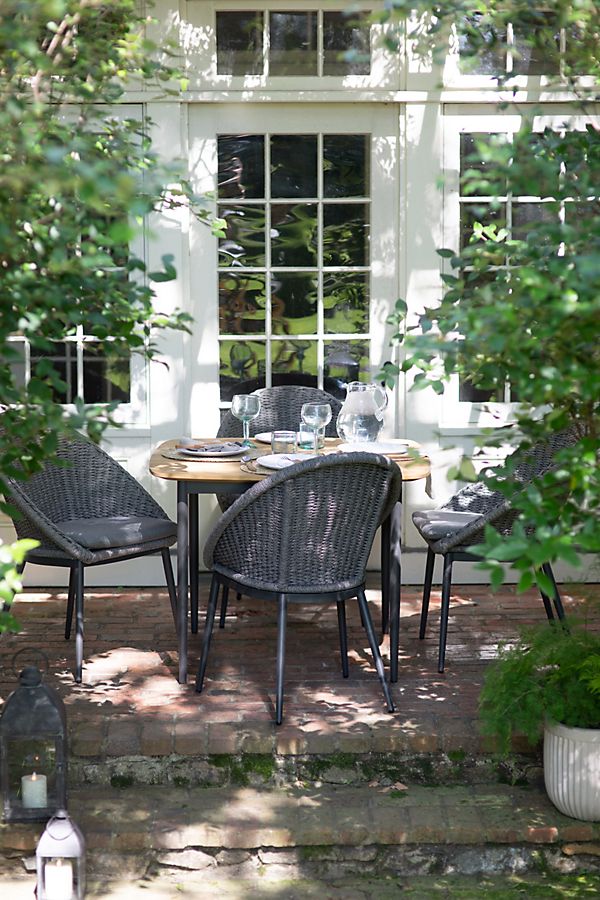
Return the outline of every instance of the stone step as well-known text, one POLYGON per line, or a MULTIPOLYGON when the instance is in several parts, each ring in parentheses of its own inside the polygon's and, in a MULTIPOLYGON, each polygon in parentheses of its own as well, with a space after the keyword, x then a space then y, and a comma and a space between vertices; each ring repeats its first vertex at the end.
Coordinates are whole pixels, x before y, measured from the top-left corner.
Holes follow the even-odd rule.
MULTIPOLYGON (((580 822, 559 814, 539 788, 479 785, 432 788, 399 784, 391 787, 346 785, 271 789, 243 787, 192 789, 159 786, 119 790, 90 786, 71 791, 69 809, 87 837, 89 878, 102 886, 101 896, 118 896, 123 884, 157 885, 156 897, 162 897, 158 886, 236 879, 266 884, 306 879, 334 885, 346 877, 392 879, 438 875, 485 876, 514 874, 600 872, 600 824, 580 822)), ((33 855, 42 826, 7 824, 0 826, 1 881, 32 886, 34 878, 24 874, 23 859, 33 855)), ((266 891, 237 896, 270 896, 266 891)), ((19 893, 12 892, 9 900, 19 900, 19 893)), ((173 886, 173 896, 181 896, 181 890, 173 886)))

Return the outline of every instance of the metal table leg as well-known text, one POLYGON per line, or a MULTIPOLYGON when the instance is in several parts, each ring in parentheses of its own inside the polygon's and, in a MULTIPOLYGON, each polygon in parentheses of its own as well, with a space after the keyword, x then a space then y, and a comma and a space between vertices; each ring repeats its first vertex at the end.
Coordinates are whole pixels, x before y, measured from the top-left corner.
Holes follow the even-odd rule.
POLYGON ((185 481, 177 481, 177 628, 179 663, 179 669, 178 682, 184 685, 187 681, 188 599, 188 547, 189 527, 188 490, 185 481))
POLYGON ((192 633, 196 634, 198 630, 198 610, 199 588, 199 529, 198 506, 198 494, 189 492, 188 497, 189 521, 189 569, 190 589, 191 629, 192 633))

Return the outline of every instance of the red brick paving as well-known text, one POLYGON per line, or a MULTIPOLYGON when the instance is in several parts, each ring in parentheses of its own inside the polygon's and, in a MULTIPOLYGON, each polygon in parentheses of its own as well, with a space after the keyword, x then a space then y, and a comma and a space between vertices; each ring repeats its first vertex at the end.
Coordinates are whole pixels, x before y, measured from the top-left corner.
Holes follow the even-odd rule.
MULTIPOLYGON (((14 653, 23 648, 41 648, 50 660, 47 682, 57 688, 67 706, 72 753, 80 757, 219 753, 252 752, 306 753, 465 750, 476 752, 484 746, 477 730, 477 701, 485 667, 494 656, 499 641, 513 638, 521 625, 537 622, 544 616, 542 603, 534 590, 518 596, 510 586, 494 595, 486 586, 454 587, 445 675, 437 674, 437 640, 439 593, 433 594, 428 639, 418 641, 420 588, 403 588, 399 680, 392 688, 398 713, 387 714, 355 605, 349 603, 350 678, 341 677, 335 607, 293 607, 289 615, 287 649, 284 724, 276 729, 273 724, 276 610, 272 605, 243 598, 240 604, 232 600, 225 630, 215 629, 203 694, 196 694, 192 680, 199 657, 200 635, 190 637, 190 680, 187 686, 177 684, 177 647, 167 595, 161 590, 137 589, 91 590, 86 593, 86 622, 84 683, 76 686, 72 678, 73 644, 64 640, 65 591, 26 590, 14 605, 23 630, 17 635, 4 635, 0 641, 0 697, 5 698, 17 683, 11 667, 14 653)), ((585 597, 599 598, 600 586, 567 586, 562 593, 569 613, 581 607, 585 597)), ((376 588, 368 592, 375 623, 380 622, 380 596, 376 588)), ((201 603, 206 604, 206 582, 202 587, 201 603)), ((387 654, 387 637, 382 648, 387 654)))

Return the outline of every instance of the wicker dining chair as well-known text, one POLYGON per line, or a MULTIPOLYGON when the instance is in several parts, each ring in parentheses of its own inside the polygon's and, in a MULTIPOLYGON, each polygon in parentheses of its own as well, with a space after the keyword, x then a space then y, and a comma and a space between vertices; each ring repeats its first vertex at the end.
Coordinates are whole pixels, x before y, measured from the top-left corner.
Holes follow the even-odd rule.
MULTIPOLYGON (((459 561, 474 561, 481 559, 469 549, 483 540, 486 525, 493 526, 501 535, 510 536, 518 514, 505 494, 491 489, 484 478, 463 488, 436 510, 418 510, 413 512, 412 519, 421 536, 428 544, 419 634, 420 639, 425 638, 436 554, 443 556, 442 595, 439 638, 438 671, 444 672, 453 563, 459 561)), ((578 440, 579 434, 576 427, 559 433, 539 443, 525 452, 515 451, 519 454, 513 461, 516 465, 510 477, 515 483, 516 492, 554 467, 556 454, 562 449, 572 445, 578 440)), ((554 617, 552 601, 559 619, 564 619, 564 609, 550 563, 541 567, 553 586, 552 597, 540 592, 548 620, 554 617)))
POLYGON ((241 495, 223 515, 207 539, 204 554, 205 566, 213 572, 196 689, 202 692, 219 590, 223 585, 255 598, 278 603, 278 619, 276 682, 276 723, 282 722, 286 619, 288 603, 337 603, 343 677, 348 677, 345 601, 356 597, 389 712, 394 709, 364 590, 365 570, 377 528, 400 497, 402 477, 397 465, 385 457, 359 452, 316 457, 276 472, 241 495))
POLYGON ((137 557, 157 552, 161 553, 173 616, 176 610, 176 593, 169 548, 176 540, 176 526, 153 498, 121 465, 95 444, 85 439, 60 438, 55 461, 48 462, 40 472, 25 480, 4 478, 8 489, 5 499, 15 511, 12 517, 18 538, 33 538, 40 542, 39 546, 27 554, 26 563, 68 567, 70 571, 65 632, 65 640, 70 638, 73 616, 75 611, 75 682, 82 681, 84 625, 84 570, 88 567, 137 557))
MULTIPOLYGON (((258 416, 249 423, 251 436, 264 432, 275 430, 290 430, 296 432, 301 420, 301 410, 304 403, 329 403, 332 410, 332 418, 326 427, 325 432, 326 437, 337 437, 336 424, 338 415, 342 405, 340 400, 323 390, 305 385, 288 384, 257 389, 253 392, 259 394, 261 401, 261 408, 258 416)), ((217 434, 218 437, 232 437, 239 436, 241 427, 240 421, 228 410, 224 416, 217 434)), ((222 599, 219 626, 224 628, 228 603, 228 590, 224 587, 222 599)), ((217 500, 222 511, 226 510, 235 500, 229 495, 217 495, 217 500)), ((197 629, 197 610, 192 609, 192 630, 197 629)))

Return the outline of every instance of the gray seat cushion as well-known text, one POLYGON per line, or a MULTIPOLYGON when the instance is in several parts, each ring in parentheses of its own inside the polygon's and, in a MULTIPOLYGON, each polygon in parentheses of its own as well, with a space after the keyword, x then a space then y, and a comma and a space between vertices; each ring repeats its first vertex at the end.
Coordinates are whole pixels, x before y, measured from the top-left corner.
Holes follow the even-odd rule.
POLYGON ((456 511, 443 509, 433 510, 419 510, 414 512, 412 516, 414 524, 425 539, 431 543, 455 535, 463 528, 479 519, 484 520, 484 515, 477 513, 456 511))
POLYGON ((126 516, 70 519, 55 523, 57 528, 78 544, 91 550, 99 550, 141 545, 176 536, 176 524, 167 518, 126 516))

